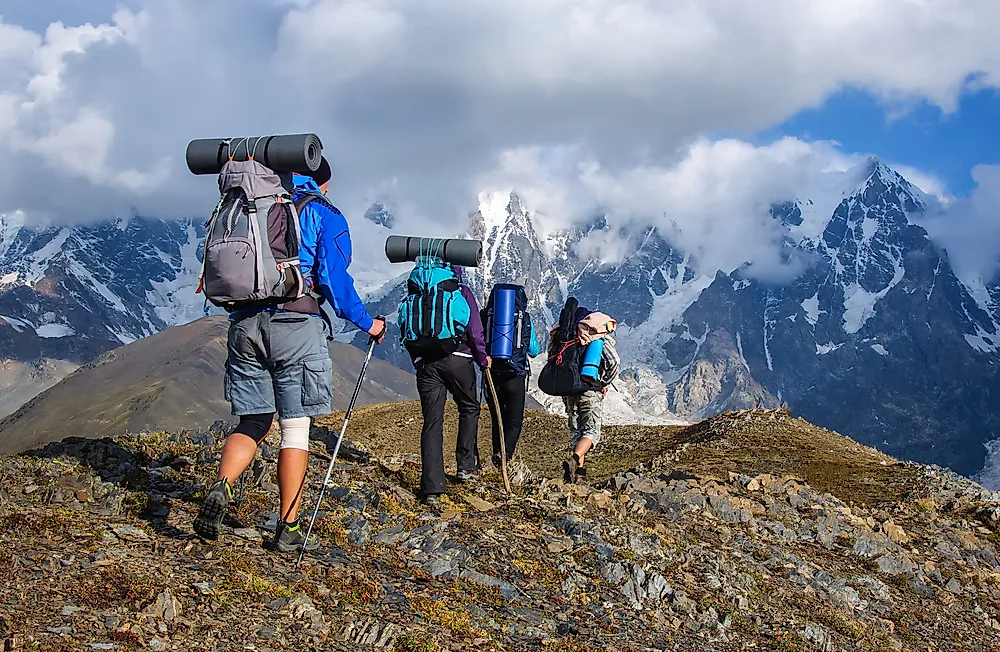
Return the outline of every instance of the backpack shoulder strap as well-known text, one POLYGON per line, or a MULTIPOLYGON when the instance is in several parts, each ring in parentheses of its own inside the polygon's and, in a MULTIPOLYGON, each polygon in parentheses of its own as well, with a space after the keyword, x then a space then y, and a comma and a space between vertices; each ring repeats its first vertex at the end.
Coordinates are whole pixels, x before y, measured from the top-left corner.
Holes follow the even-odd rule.
POLYGON ((305 206, 314 201, 318 201, 322 206, 328 209, 337 215, 342 215, 342 212, 323 195, 310 191, 299 191, 299 197, 294 201, 297 211, 300 213, 305 206))
POLYGON ((312 193, 304 193, 294 201, 294 204, 297 214, 300 215, 305 207, 311 202, 319 198, 318 196, 312 193))

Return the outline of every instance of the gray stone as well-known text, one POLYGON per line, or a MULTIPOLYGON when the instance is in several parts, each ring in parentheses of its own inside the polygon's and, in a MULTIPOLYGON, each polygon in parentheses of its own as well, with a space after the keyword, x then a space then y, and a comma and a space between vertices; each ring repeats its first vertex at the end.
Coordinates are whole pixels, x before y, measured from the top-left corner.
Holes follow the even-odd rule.
POLYGON ((674 591, 665 578, 658 574, 651 574, 648 579, 646 586, 646 593, 650 599, 659 601, 668 598, 674 591))
POLYGON ((628 544, 630 549, 638 556, 649 556, 658 554, 660 551, 660 539, 654 535, 641 534, 634 532, 630 532, 628 536, 628 544))
POLYGON ((171 622, 177 619, 181 612, 181 604, 169 590, 165 590, 156 597, 155 601, 146 608, 145 613, 165 621, 171 622))
POLYGON ((405 531, 405 527, 403 523, 399 523, 381 532, 374 538, 375 542, 385 545, 395 545, 403 541, 409 536, 409 532, 405 531))
POLYGON ((237 528, 233 530, 233 535, 241 539, 253 542, 259 543, 263 541, 263 538, 260 532, 255 528, 237 528))
POLYGON ((910 573, 915 566, 912 562, 908 562, 903 558, 885 554, 877 559, 879 571, 886 574, 895 575, 900 575, 910 573))
POLYGON ((354 545, 363 546, 370 540, 371 526, 367 520, 357 515, 353 515, 341 520, 348 534, 348 541, 354 545))
POLYGON ((627 573, 626 569, 622 563, 614 563, 612 564, 605 565, 601 572, 604 579, 611 584, 616 585, 620 584, 625 580, 627 573))
POLYGON ((123 524, 125 525, 112 526, 112 531, 119 537, 126 540, 137 541, 149 541, 149 535, 141 529, 129 524, 123 524))
POLYGON ((821 626, 809 623, 806 627, 804 632, 804 636, 815 648, 824 652, 832 652, 834 649, 834 644, 828 631, 821 626))
POLYGON ((458 573, 457 577, 485 586, 496 586, 500 588, 501 595, 507 599, 512 599, 516 596, 518 592, 515 586, 510 583, 472 569, 463 569, 458 573))
POLYGON ((891 542, 884 535, 876 533, 864 533, 859 535, 853 547, 854 553, 862 557, 870 558, 874 558, 884 554, 891 548, 891 542))
POLYGON ((370 648, 383 649, 392 649, 400 632, 399 627, 395 624, 373 618, 358 618, 350 621, 337 636, 338 639, 360 646, 365 646, 364 650, 370 648))
POLYGON ((712 513, 724 521, 730 523, 737 523, 748 522, 752 518, 748 510, 741 508, 736 508, 727 496, 717 494, 709 497, 709 502, 712 513))

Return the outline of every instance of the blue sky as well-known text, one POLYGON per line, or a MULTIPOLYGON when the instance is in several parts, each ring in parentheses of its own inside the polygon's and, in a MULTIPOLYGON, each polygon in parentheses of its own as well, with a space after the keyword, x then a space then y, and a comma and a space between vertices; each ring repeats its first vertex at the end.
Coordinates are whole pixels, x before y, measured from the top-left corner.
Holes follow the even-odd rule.
POLYGON ((766 142, 777 135, 793 136, 806 140, 833 140, 839 142, 845 151, 875 154, 889 163, 904 164, 931 175, 943 182, 949 195, 965 196, 976 187, 969 171, 978 164, 1000 164, 1000 94, 994 88, 961 94, 956 112, 946 114, 939 108, 924 101, 917 103, 904 112, 889 110, 870 94, 859 90, 845 90, 829 98, 820 108, 805 110, 759 137, 766 142))

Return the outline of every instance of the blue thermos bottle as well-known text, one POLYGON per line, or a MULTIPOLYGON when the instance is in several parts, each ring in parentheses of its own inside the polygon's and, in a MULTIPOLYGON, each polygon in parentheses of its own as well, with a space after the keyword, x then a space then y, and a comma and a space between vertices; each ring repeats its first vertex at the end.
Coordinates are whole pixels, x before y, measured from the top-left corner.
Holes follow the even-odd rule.
POLYGON ((581 369, 581 377, 592 382, 596 382, 602 355, 604 343, 604 339, 600 338, 595 340, 588 344, 584 352, 581 369))
POLYGON ((511 358, 513 350, 515 336, 516 306, 516 290, 506 288, 497 288, 494 292, 490 330, 490 346, 489 353, 492 358, 503 360, 507 360, 511 358))

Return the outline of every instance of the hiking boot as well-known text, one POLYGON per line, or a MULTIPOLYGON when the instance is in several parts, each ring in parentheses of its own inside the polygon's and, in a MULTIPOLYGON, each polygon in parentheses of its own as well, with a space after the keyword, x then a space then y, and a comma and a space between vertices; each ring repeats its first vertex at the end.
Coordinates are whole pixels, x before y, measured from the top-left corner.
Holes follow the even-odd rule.
POLYGON ((576 475, 575 482, 579 484, 587 484, 587 472, 585 466, 578 466, 576 471, 576 475))
POLYGON ((477 471, 467 470, 459 470, 456 474, 456 478, 458 481, 463 483, 476 481, 478 477, 477 471))
POLYGON ((492 457, 492 463, 495 468, 500 469, 502 465, 501 453, 495 453, 492 457))
POLYGON ((570 459, 563 461, 564 477, 564 482, 567 484, 573 484, 576 480, 577 474, 579 467, 579 460, 576 454, 573 454, 570 459))
POLYGON ((203 502, 193 525, 194 532, 203 539, 214 540, 218 538, 222 522, 233 499, 233 490, 227 479, 223 478, 212 484, 203 502))
POLYGON ((436 507, 440 506, 440 494, 428 494, 422 498, 422 502, 429 507, 436 507))
POLYGON ((317 549, 321 543, 315 534, 310 534, 308 541, 306 543, 306 533, 305 528, 301 526, 299 518, 295 522, 289 523, 279 521, 274 541, 274 545, 277 550, 284 553, 297 552, 303 547, 303 542, 305 542, 305 551, 311 551, 317 549))

